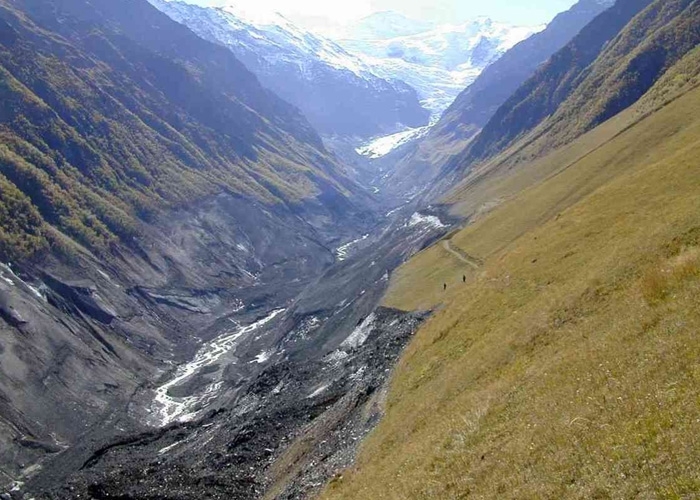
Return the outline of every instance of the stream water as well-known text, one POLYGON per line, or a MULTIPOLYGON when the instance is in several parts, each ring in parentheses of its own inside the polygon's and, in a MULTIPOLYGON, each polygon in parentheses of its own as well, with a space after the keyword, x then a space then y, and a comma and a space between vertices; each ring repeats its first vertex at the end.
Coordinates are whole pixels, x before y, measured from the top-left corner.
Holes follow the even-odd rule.
POLYGON ((223 381, 215 381, 210 384, 201 392, 195 395, 186 397, 174 397, 169 394, 170 389, 184 384, 204 368, 215 365, 225 355, 231 352, 243 337, 265 326, 286 310, 278 309, 273 311, 267 316, 247 326, 239 327, 220 336, 205 345, 198 351, 193 360, 179 367, 171 380, 156 389, 156 393, 152 407, 153 423, 158 426, 165 426, 175 422, 189 421, 195 418, 199 412, 197 408, 206 407, 207 403, 217 396, 223 384, 223 381))

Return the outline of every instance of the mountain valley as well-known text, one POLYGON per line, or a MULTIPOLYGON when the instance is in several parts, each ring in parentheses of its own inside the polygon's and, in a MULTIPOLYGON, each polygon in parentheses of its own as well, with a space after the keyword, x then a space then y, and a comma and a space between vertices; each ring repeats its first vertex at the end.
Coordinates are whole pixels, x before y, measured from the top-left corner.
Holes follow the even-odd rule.
POLYGON ((511 26, 484 18, 458 25, 435 25, 417 22, 392 12, 379 13, 360 20, 345 32, 330 38, 310 32, 294 24, 280 14, 262 15, 232 6, 221 8, 203 8, 175 0, 151 0, 153 4, 175 20, 186 25, 205 39, 229 48, 266 86, 302 110, 329 145, 338 153, 345 151, 365 170, 377 170, 371 162, 386 155, 405 144, 412 144, 426 133, 462 90, 471 84, 483 70, 514 46, 544 28, 511 26))
POLYGON ((700 0, 580 0, 545 25, 517 26, 481 17, 451 25, 379 11, 336 32, 316 33, 276 13, 244 8, 244 2, 209 8, 175 0, 0 0, 0 500, 134 499, 597 498, 694 498, 700 493, 698 294, 700 283, 698 203, 700 128, 700 0))

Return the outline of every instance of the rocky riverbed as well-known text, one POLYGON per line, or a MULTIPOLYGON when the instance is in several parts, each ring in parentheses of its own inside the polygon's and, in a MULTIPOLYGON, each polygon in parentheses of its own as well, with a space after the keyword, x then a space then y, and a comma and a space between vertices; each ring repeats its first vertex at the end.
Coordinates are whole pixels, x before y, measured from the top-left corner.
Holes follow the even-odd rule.
POLYGON ((353 461, 358 444, 380 419, 387 380, 398 357, 428 313, 408 313, 377 307, 393 272, 406 258, 445 234, 451 221, 438 211, 417 214, 404 210, 393 213, 368 236, 344 248, 343 259, 328 267, 319 277, 301 287, 297 280, 290 283, 302 290, 296 296, 281 290, 247 307, 243 298, 230 301, 231 315, 221 315, 188 360, 162 372, 160 379, 139 388, 125 404, 115 408, 110 417, 78 444, 59 453, 11 493, 10 498, 62 499, 75 498, 169 499, 234 498, 306 498, 353 461))

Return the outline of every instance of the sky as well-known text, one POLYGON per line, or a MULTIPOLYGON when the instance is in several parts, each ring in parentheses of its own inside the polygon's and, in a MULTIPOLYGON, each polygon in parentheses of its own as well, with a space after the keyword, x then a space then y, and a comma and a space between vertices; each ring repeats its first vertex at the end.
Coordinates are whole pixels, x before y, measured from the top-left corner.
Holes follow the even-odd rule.
POLYGON ((390 0, 188 0, 189 2, 207 6, 222 6, 226 4, 233 3, 245 9, 279 12, 294 22, 307 28, 323 32, 329 32, 376 12, 393 10, 415 19, 426 20, 442 23, 456 23, 480 16, 488 16, 496 21, 519 25, 535 25, 548 22, 558 13, 568 9, 577 0, 390 0))

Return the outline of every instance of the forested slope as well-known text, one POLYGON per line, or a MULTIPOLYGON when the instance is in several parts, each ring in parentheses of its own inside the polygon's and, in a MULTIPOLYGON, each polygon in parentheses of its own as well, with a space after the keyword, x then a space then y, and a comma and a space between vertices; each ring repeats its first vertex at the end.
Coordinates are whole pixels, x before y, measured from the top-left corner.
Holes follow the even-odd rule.
POLYGON ((138 230, 138 219, 147 219, 161 209, 181 206, 212 194, 227 191, 269 203, 302 204, 323 196, 334 201, 323 206, 328 213, 352 210, 347 201, 349 183, 300 112, 261 87, 254 76, 225 49, 206 42, 144 2, 128 0, 95 4, 78 0, 54 2, 48 0, 6 1, 1 6, 0 72, 3 95, 1 114, 3 190, 26 208, 16 219, 3 217, 2 250, 6 257, 26 256, 57 241, 47 226, 57 229, 82 244, 103 249, 117 239, 128 241, 138 230))

